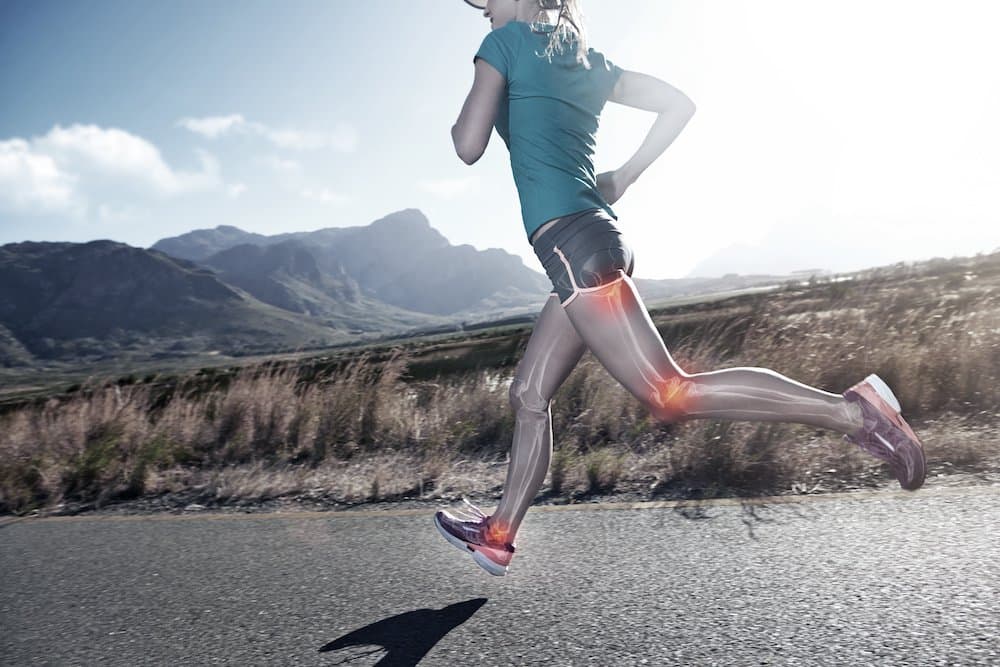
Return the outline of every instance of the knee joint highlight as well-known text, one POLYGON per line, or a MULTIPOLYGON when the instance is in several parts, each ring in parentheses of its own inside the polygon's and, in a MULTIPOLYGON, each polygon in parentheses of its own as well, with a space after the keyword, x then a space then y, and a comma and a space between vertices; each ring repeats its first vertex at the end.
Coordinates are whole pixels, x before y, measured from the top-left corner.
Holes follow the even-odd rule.
POLYGON ((549 407, 550 401, 541 396, 539 392, 524 381, 515 377, 510 386, 509 395, 510 404, 515 411, 520 411, 522 408, 534 412, 546 413, 549 407))
POLYGON ((696 382, 686 377, 678 376, 673 376, 654 389, 649 398, 650 408, 656 417, 662 421, 669 422, 682 421, 694 408, 699 392, 696 382))

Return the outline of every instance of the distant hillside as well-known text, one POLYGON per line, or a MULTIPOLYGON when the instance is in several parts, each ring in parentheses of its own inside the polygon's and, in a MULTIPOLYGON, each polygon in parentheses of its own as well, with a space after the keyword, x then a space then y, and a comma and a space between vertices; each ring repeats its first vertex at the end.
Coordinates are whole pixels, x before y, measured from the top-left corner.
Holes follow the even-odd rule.
MULTIPOLYGON (((28 242, 0 246, 0 368, 35 367, 41 362, 115 359, 128 350, 130 359, 178 356, 268 354, 286 350, 346 344, 387 337, 484 325, 489 321, 536 316, 552 288, 547 277, 514 255, 496 247, 480 251, 469 245, 452 245, 417 209, 403 209, 365 225, 272 235, 255 234, 227 225, 160 240, 147 250, 107 240, 86 243, 28 242)), ((647 305, 679 297, 694 297, 809 279, 808 275, 726 274, 721 277, 662 280, 633 279, 647 305)))
MULTIPOLYGON (((496 248, 479 251, 470 245, 452 246, 418 209, 405 209, 378 219, 369 225, 260 236, 227 227, 198 231, 155 243, 153 249, 173 248, 179 257, 196 258, 204 265, 217 270, 224 281, 241 287, 261 300, 294 312, 306 312, 317 316, 346 315, 345 304, 363 301, 366 296, 386 306, 430 315, 456 316, 529 306, 540 308, 551 287, 545 274, 526 267, 520 257, 496 248), (214 255, 200 256, 209 243, 220 249, 214 255), (252 244, 242 241, 252 236, 252 244)), ((369 303, 365 309, 369 319, 378 320, 379 306, 369 303)))
POLYGON ((57 338, 77 336, 105 337, 115 328, 174 330, 183 318, 183 311, 241 301, 241 295, 220 282, 209 271, 157 252, 149 252, 113 241, 98 240, 83 244, 32 242, 10 244, 0 247, 0 321, 21 339, 42 333, 57 338))
POLYGON ((43 359, 85 356, 105 356, 124 349, 218 350, 237 354, 250 350, 283 349, 309 344, 335 344, 351 340, 351 332, 330 328, 263 303, 218 279, 211 271, 181 259, 107 240, 84 243, 23 242, 0 246, 0 350, 5 366, 24 362, 26 354, 43 359))
POLYGON ((204 259, 202 264, 216 272, 222 282, 236 286, 263 302, 290 312, 314 318, 323 324, 357 333, 400 330, 416 324, 426 325, 440 320, 407 309, 384 303, 369 292, 363 292, 357 281, 351 277, 337 259, 325 256, 322 249, 293 239, 259 246, 250 244, 237 245, 204 259), (322 255, 327 271, 321 270, 314 253, 322 255))
POLYGON ((223 250, 242 244, 254 244, 261 245, 269 243, 268 237, 244 231, 236 227, 228 225, 220 225, 213 229, 192 231, 177 237, 164 239, 155 243, 151 249, 158 250, 175 257, 196 261, 204 259, 223 250))
POLYGON ((4 326, 0 324, 0 367, 10 368, 13 367, 24 367, 29 366, 34 362, 34 358, 30 351, 4 326))
POLYGON ((310 296, 310 292, 319 292, 334 302, 356 303, 360 296, 360 287, 345 274, 341 266, 334 276, 320 272, 315 258, 304 244, 296 241, 286 241, 267 245, 242 244, 219 252, 205 259, 202 263, 218 271, 220 276, 225 282, 240 287, 264 302, 287 310, 314 315, 322 315, 326 310, 310 296))
MULTIPOLYGON (((225 226, 158 241, 152 248, 168 249, 218 270, 225 281, 238 285, 263 301, 295 312, 327 317, 349 316, 345 306, 355 294, 360 301, 369 296, 381 305, 364 308, 368 318, 378 318, 386 307, 473 322, 538 312, 552 288, 546 275, 535 266, 525 266, 520 257, 497 248, 478 250, 469 245, 452 246, 417 208, 394 212, 365 226, 342 227, 264 236, 225 226), (318 273, 301 274, 302 265, 280 267, 275 262, 293 247, 312 256, 318 273), (248 249, 247 245, 272 249, 270 253, 248 249), (203 255, 208 246, 217 249, 214 255, 203 255), (230 255, 226 250, 243 248, 230 255)), ((720 276, 654 280, 633 276, 642 297, 648 302, 776 284, 799 276, 762 272, 747 276, 725 271, 720 276)))

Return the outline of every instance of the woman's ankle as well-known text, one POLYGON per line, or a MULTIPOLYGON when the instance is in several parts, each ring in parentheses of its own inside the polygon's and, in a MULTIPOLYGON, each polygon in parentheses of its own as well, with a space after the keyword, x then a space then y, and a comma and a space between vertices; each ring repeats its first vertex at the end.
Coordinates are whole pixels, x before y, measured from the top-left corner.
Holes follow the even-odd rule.
POLYGON ((850 430, 845 433, 852 436, 860 432, 864 427, 864 419, 862 410, 860 405, 856 402, 845 399, 845 411, 847 416, 846 421, 850 430))
POLYGON ((514 542, 514 532, 510 523, 493 515, 486 518, 486 533, 487 539, 491 542, 505 544, 514 542))

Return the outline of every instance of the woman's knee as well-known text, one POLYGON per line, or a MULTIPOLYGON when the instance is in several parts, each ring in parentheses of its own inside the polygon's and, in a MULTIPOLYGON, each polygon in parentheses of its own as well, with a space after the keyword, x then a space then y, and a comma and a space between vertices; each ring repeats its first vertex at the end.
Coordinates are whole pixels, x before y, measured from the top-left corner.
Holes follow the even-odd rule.
POLYGON ((652 415, 659 421, 667 423, 676 423, 689 419, 695 409, 700 390, 696 380, 691 376, 682 371, 658 382, 649 395, 646 404, 652 415))
POLYGON ((545 397, 541 395, 537 388, 527 382, 516 376, 511 384, 509 391, 509 399, 511 407, 517 412, 523 409, 534 412, 547 414, 550 406, 550 397, 545 397))

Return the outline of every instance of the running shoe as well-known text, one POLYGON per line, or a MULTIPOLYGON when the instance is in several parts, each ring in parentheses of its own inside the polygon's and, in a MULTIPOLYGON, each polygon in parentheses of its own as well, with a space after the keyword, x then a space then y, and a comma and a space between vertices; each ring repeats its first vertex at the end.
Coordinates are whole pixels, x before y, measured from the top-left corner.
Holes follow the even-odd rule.
POLYGON ((489 522, 490 518, 477 507, 467 500, 462 498, 473 518, 467 518, 460 515, 461 510, 438 510, 434 516, 434 522, 438 530, 449 542, 465 552, 471 552, 474 561, 493 576, 504 576, 507 572, 508 566, 515 552, 515 545, 511 542, 506 542, 490 533, 494 531, 489 522))
POLYGON ((862 381, 853 386, 842 394, 847 400, 859 404, 865 425, 854 435, 845 435, 846 439, 856 444, 865 451, 889 463, 893 473, 904 490, 915 490, 921 487, 926 477, 926 460, 922 444, 902 416, 898 400, 885 382, 875 374, 871 374, 862 381))

